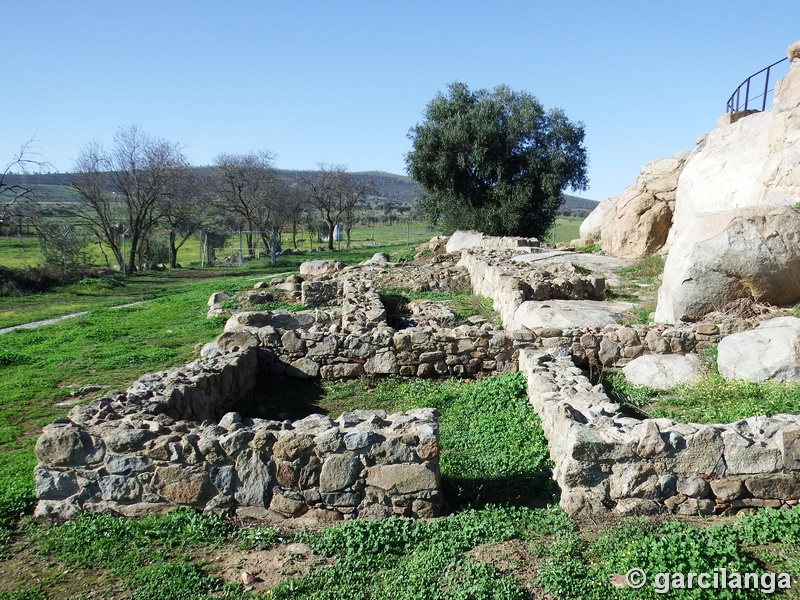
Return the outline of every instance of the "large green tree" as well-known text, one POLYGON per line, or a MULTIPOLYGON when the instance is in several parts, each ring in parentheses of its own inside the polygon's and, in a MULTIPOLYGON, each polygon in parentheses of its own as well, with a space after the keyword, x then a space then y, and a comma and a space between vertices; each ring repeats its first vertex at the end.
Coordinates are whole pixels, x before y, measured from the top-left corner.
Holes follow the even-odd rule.
POLYGON ((552 225, 565 189, 581 190, 587 187, 587 154, 583 142, 585 133, 583 123, 572 123, 560 109, 545 110, 535 97, 526 92, 516 92, 503 85, 490 90, 470 91, 465 83, 455 82, 448 86, 447 94, 438 93, 426 108, 423 121, 412 128, 408 134, 414 145, 406 157, 408 171, 425 192, 419 204, 427 215, 447 230, 472 229, 495 235, 542 236, 552 225))

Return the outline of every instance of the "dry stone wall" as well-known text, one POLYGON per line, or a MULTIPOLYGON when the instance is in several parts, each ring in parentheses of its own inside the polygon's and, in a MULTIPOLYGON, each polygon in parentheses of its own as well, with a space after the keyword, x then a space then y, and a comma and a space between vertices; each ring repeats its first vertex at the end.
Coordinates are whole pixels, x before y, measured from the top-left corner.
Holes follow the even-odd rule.
MULTIPOLYGON (((678 327, 611 326, 596 328, 521 330, 512 333, 518 341, 519 369, 527 378, 529 399, 541 418, 554 466, 553 476, 561 490, 560 506, 571 515, 616 513, 621 515, 671 513, 686 515, 720 514, 761 507, 794 507, 800 499, 800 415, 778 415, 771 418, 755 417, 730 424, 704 425, 632 416, 607 397, 601 386, 593 386, 575 363, 621 366, 641 354, 685 354, 720 339, 721 335, 742 329, 743 320, 725 320, 721 327, 708 322, 678 327)), ((474 287, 490 292, 495 287, 504 291, 496 293, 496 311, 512 311, 522 297, 520 281, 502 264, 495 264, 466 249, 461 262, 468 264, 474 287)))
POLYGON ((668 512, 685 515, 730 513, 746 508, 795 506, 800 498, 800 416, 779 414, 771 418, 755 417, 726 425, 704 425, 676 422, 669 419, 641 419, 625 415, 598 387, 593 387, 568 357, 557 358, 540 352, 524 349, 520 353, 520 369, 527 376, 529 398, 541 417, 555 467, 554 476, 561 489, 561 506, 570 514, 590 513, 649 514, 668 512))
MULTIPOLYGON (((218 339, 202 348, 202 358, 181 368, 143 376, 125 392, 114 392, 46 426, 36 445, 38 516, 68 517, 80 511, 107 511, 133 516, 187 505, 206 510, 234 508, 241 517, 311 517, 322 520, 397 515, 436 517, 443 501, 438 466, 438 429, 435 410, 423 409, 389 415, 379 410, 345 413, 335 420, 319 414, 295 422, 242 417, 231 408, 274 375, 335 379, 396 374, 416 377, 473 376, 520 369, 527 378, 529 398, 541 417, 561 491, 561 506, 569 513, 647 513, 710 514, 769 506, 794 506, 800 498, 800 417, 789 415, 750 419, 727 425, 680 424, 668 419, 642 419, 628 414, 585 378, 577 365, 620 366, 644 354, 687 354, 738 328, 736 323, 686 325, 678 327, 622 325, 506 330, 490 323, 453 326, 445 308, 416 303, 411 309, 412 326, 399 329, 388 326, 386 309, 369 278, 355 271, 322 275, 318 308, 294 313, 284 311, 242 312, 232 315, 218 339)), ((535 270, 507 260, 503 251, 484 252, 464 249, 461 262, 476 292, 492 297, 500 314, 507 314, 532 297, 582 298, 602 290, 602 282, 570 269, 535 270)), ((293 288, 311 289, 307 282, 291 281, 293 288)))
POLYGON ((295 422, 244 418, 236 412, 226 412, 230 402, 248 393, 255 386, 257 350, 249 348, 199 360, 180 369, 144 376, 129 389, 72 409, 69 416, 46 426, 34 449, 39 462, 35 471, 38 516, 69 518, 80 511, 114 512, 131 517, 187 505, 205 510, 236 508, 239 515, 261 517, 295 517, 310 514, 324 520, 395 515, 426 517, 437 516, 442 502, 438 466, 438 429, 435 410, 421 409, 389 415, 382 411, 345 412, 336 421, 325 415, 313 415, 295 422))

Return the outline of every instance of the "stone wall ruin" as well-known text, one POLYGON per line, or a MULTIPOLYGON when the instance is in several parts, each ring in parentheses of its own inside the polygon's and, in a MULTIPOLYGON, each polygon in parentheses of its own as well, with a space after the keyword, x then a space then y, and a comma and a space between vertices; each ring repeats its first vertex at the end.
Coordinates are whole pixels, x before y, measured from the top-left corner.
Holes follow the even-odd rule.
MULTIPOLYGON (((132 516, 187 505, 203 509, 233 509, 242 516, 309 517, 325 520, 398 514, 421 517, 438 516, 442 501, 438 462, 438 430, 435 411, 424 409, 388 415, 380 411, 347 412, 335 420, 317 414, 295 422, 253 418, 232 411, 234 404, 276 376, 331 379, 393 375, 415 377, 478 376, 520 369, 528 380, 530 400, 542 419, 564 508, 568 513, 648 513, 709 514, 765 506, 793 506, 800 497, 800 417, 789 415, 751 419, 727 425, 700 425, 631 416, 588 381, 578 366, 620 366, 643 354, 688 354, 727 332, 707 323, 679 327, 624 325, 502 328, 489 322, 457 324, 440 306, 417 304, 403 327, 393 327, 373 281, 381 272, 372 267, 343 269, 289 285, 325 291, 315 308, 299 312, 273 311, 240 312, 231 316, 218 339, 203 349, 201 358, 183 367, 141 377, 127 392, 110 393, 89 405, 73 407, 68 416, 46 427, 36 445, 37 515, 68 517, 80 511, 109 511, 132 516)), ((490 296, 504 323, 515 324, 514 315, 524 303, 548 300, 585 301, 601 295, 603 277, 573 269, 509 260, 533 251, 529 248, 484 251, 463 249, 459 266, 446 267, 471 282, 474 291, 490 296)))

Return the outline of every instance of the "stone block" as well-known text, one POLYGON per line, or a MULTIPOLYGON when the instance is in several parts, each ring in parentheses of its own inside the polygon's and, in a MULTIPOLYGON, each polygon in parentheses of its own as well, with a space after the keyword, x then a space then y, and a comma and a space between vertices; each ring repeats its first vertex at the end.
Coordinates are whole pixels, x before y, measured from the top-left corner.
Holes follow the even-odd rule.
POLYGON ((424 464, 398 465, 387 465, 371 467, 368 471, 366 482, 368 486, 376 487, 394 494, 411 494, 427 490, 438 490, 439 476, 438 470, 430 463, 424 464))
POLYGON ((783 464, 786 469, 793 470, 800 470, 800 429, 783 429, 778 432, 775 439, 779 450, 781 454, 783 464))
POLYGON ((724 445, 724 456, 726 467, 726 476, 762 473, 772 473, 780 468, 781 454, 777 447, 768 446, 761 442, 755 442, 734 431, 729 430, 722 433, 722 437, 724 445))
POLYGON ((266 454, 258 450, 248 449, 243 451, 237 456, 235 467, 236 475, 234 483, 234 497, 239 504, 260 507, 268 507, 272 494, 273 476, 271 462, 266 454))
POLYGON ((323 462, 319 480, 319 488, 322 493, 342 491, 354 484, 362 468, 361 462, 356 458, 346 455, 331 455, 323 462))
POLYGON ((745 486, 755 498, 769 498, 787 500, 795 500, 800 499, 800 475, 774 474, 751 478, 745 480, 745 486))
POLYGON ((719 479, 710 481, 710 485, 713 496, 720 502, 730 502, 734 500, 739 499, 748 494, 743 482, 735 479, 719 479))
POLYGON ((160 467, 155 470, 153 481, 153 486, 159 495, 170 502, 177 504, 197 506, 202 506, 216 494, 216 490, 210 481, 207 473, 201 469, 179 465, 171 465, 164 467, 160 467))

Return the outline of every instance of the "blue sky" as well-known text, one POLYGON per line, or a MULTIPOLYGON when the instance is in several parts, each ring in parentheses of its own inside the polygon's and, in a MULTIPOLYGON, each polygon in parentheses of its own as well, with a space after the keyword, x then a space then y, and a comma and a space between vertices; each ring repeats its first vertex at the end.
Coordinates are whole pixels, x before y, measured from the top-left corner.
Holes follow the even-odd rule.
POLYGON ((83 145, 94 140, 108 145, 118 127, 138 124, 148 133, 182 144, 192 164, 210 164, 220 152, 274 151, 278 168, 313 169, 319 162, 345 164, 353 171, 372 169, 404 174, 409 128, 421 120, 426 103, 448 83, 459 79, 474 89, 505 85, 534 94, 547 108, 562 107, 570 119, 586 124, 590 189, 580 195, 598 200, 618 194, 636 179, 641 163, 693 148, 696 138, 712 129, 730 94, 748 75, 785 56, 786 46, 800 38, 800 9, 796 2, 690 1, 508 1, 280 2, 228 0, 46 1, 6 2, 3 11, 0 163, 6 164, 23 143, 34 137, 39 153, 58 171, 70 170, 83 145))

